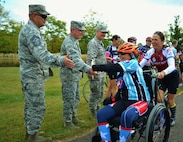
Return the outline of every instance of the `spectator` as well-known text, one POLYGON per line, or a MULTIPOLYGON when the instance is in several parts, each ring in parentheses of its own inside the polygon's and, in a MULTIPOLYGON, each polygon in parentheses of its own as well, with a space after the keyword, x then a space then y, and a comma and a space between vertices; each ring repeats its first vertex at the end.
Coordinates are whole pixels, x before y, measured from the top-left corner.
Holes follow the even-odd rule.
POLYGON ((177 68, 179 68, 179 64, 178 66, 179 62, 179 57, 177 53, 177 49, 176 48, 178 44, 178 41, 177 40, 173 40, 171 46, 170 47, 172 50, 174 54, 175 58, 175 63, 177 68))
MULTIPOLYGON (((119 60, 117 49, 120 43, 121 39, 119 35, 113 35, 111 39, 112 43, 112 44, 107 47, 106 52, 106 56, 107 62, 117 63, 119 60)), ((110 97, 110 95, 114 96, 117 93, 118 89, 117 85, 116 84, 116 76, 112 75, 111 76, 109 72, 108 74, 109 78, 108 82, 108 86, 106 92, 106 97, 110 97)))
POLYGON ((137 38, 133 36, 131 38, 130 36, 127 40, 127 42, 129 42, 135 44, 137 43, 137 38))
POLYGON ((82 59, 81 52, 79 45, 79 41, 78 40, 82 38, 85 29, 84 24, 78 21, 71 21, 70 33, 64 40, 61 47, 60 53, 62 56, 67 54, 70 53, 70 59, 75 63, 75 67, 71 69, 66 67, 61 67, 60 73, 60 77, 62 85, 62 89, 63 109, 63 118, 65 127, 70 128, 76 128, 76 125, 82 121, 77 118, 77 111, 80 100, 80 81, 82 77, 82 72, 86 72, 93 75, 97 75, 92 70, 90 66, 85 63, 82 59))
MULTIPOLYGON (((144 57, 147 52, 151 47, 152 38, 151 37, 147 37, 146 40, 146 44, 138 48, 138 49, 139 54, 138 59, 139 64, 140 62, 144 57)), ((144 77, 146 81, 147 86, 150 86, 151 85, 151 80, 152 80, 151 76, 150 76, 146 74, 144 74, 144 77)), ((145 70, 149 70, 151 65, 151 60, 149 60, 142 69, 145 70)), ((153 91, 151 87, 149 89, 149 91, 151 95, 153 94, 153 91)), ((151 96, 151 102, 153 98, 153 96, 151 96)))
POLYGON ((69 54, 65 56, 60 56, 60 57, 50 53, 47 49, 46 43, 44 39, 40 33, 39 28, 45 25, 47 18, 47 16, 51 14, 46 11, 45 6, 37 4, 30 4, 29 7, 29 18, 28 22, 21 30, 19 34, 18 43, 18 53, 20 64, 20 77, 22 85, 22 91, 23 89, 25 103, 24 106, 24 120, 26 131, 25 139, 29 142, 49 142, 53 139, 39 136, 38 133, 41 128, 42 121, 43 121, 46 109, 45 99, 44 82, 48 79, 49 73, 49 66, 53 66, 58 67, 67 66, 67 68, 74 68, 74 62, 67 58, 69 54))
MULTIPOLYGON (((138 61, 140 64, 141 59, 142 60, 146 53, 151 47, 152 38, 151 37, 147 37, 146 40, 146 44, 140 47, 139 48, 138 50, 139 54, 138 61)), ((143 70, 148 70, 150 65, 150 60, 143 68, 143 70)))
MULTIPOLYGON (((104 44, 103 45, 102 41, 105 37, 108 32, 107 28, 106 26, 101 24, 96 27, 96 30, 95 37, 89 41, 88 46, 88 48, 86 62, 89 65, 96 64, 102 64, 107 63, 106 60, 104 44)), ((90 75, 88 75, 88 76, 90 83, 90 96, 89 107, 91 114, 92 117, 96 117, 96 112, 99 108, 104 94, 104 87, 103 89, 104 83, 104 78, 106 75, 106 73, 102 72, 100 72, 98 76, 94 77, 93 77, 90 75)))
POLYGON ((177 49, 176 48, 178 44, 178 41, 177 40, 173 40, 171 45, 170 48, 171 48, 173 52, 175 57, 177 56, 177 49))

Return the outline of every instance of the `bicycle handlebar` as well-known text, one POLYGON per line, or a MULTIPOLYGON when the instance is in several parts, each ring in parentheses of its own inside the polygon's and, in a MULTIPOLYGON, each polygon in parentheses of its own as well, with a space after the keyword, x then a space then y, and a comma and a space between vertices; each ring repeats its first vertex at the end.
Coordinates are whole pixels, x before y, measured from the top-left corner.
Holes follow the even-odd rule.
POLYGON ((152 69, 148 70, 144 70, 143 73, 147 73, 151 74, 151 77, 156 78, 157 78, 157 71, 155 69, 152 69))

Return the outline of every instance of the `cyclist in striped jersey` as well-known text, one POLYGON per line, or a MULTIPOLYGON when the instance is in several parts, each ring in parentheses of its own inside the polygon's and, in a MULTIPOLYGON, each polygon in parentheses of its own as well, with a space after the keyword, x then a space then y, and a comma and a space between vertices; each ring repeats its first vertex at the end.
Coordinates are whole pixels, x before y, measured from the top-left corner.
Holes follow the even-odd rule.
POLYGON ((125 44, 121 44, 118 48, 118 51, 119 57, 121 61, 115 64, 110 63, 110 64, 97 65, 93 65, 92 68, 95 71, 103 71, 112 73, 120 75, 117 81, 117 85, 119 86, 118 92, 115 97, 106 99, 110 100, 108 105, 105 106, 97 112, 98 129, 99 129, 101 137, 103 142, 111 142, 110 128, 109 125, 108 120, 113 118, 117 116, 121 116, 119 130, 120 132, 119 137, 120 141, 124 141, 125 142, 129 135, 131 134, 132 130, 132 122, 142 115, 146 112, 148 108, 148 104, 150 101, 150 95, 149 93, 143 77, 143 73, 142 69, 139 65, 137 59, 136 60, 134 55, 138 53, 137 48, 137 46, 131 43, 123 43, 125 44), (118 99, 116 98, 118 95, 118 99))

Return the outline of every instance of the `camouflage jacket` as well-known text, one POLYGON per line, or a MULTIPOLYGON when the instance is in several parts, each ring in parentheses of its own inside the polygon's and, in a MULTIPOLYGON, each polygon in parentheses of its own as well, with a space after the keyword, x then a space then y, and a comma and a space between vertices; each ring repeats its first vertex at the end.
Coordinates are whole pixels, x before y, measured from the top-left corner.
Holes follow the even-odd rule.
MULTIPOLYGON (((106 64, 107 63, 105 53, 105 49, 102 42, 98 40, 96 36, 88 43, 88 45, 87 49, 88 47, 86 62, 89 65, 91 65, 92 60, 93 60, 95 65, 104 64, 106 64)), ((100 72, 98 77, 102 77, 106 75, 106 73, 104 72, 100 72)))
POLYGON ((20 65, 20 73, 21 81, 27 83, 43 82, 44 81, 48 78, 49 74, 48 69, 49 66, 58 67, 64 66, 63 59, 65 57, 60 57, 55 55, 51 53, 47 50, 47 45, 45 41, 42 37, 40 33, 39 29, 30 19, 27 24, 22 28, 19 34, 18 45, 18 53, 20 65))
POLYGON ((89 72, 89 69, 92 68, 88 65, 82 60, 81 51, 80 49, 78 40, 73 37, 72 35, 68 35, 64 40, 61 46, 60 54, 62 55, 66 55, 67 53, 71 53, 70 54, 69 58, 73 61, 75 65, 74 68, 71 69, 66 67, 61 67, 60 73, 60 77, 64 82, 64 80, 79 81, 82 77, 82 72, 89 72))

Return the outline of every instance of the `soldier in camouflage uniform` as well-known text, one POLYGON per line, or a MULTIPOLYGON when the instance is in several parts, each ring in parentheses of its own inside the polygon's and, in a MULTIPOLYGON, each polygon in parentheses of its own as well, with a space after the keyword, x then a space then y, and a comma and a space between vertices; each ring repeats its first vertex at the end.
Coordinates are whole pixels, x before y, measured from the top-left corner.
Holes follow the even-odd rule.
POLYGON ((78 126, 74 126, 80 122, 81 122, 77 117, 77 113, 78 105, 80 101, 80 81, 82 77, 82 72, 86 72, 93 75, 97 75, 97 73, 92 71, 92 68, 83 61, 82 58, 78 40, 82 38, 85 29, 84 24, 78 21, 71 21, 71 25, 70 30, 71 30, 70 34, 66 37, 61 46, 60 54, 63 55, 70 53, 70 59, 74 61, 75 65, 75 67, 71 69, 67 67, 61 67, 60 73, 60 77, 62 85, 62 89, 63 109, 63 118, 65 127, 70 128, 75 128, 78 126))
MULTIPOLYGON (((88 49, 86 63, 89 65, 94 64, 98 65, 99 64, 103 64, 107 63, 105 53, 105 49, 103 44, 102 41, 105 37, 108 32, 107 29, 107 27, 103 25, 98 25, 96 29, 96 34, 94 38, 88 43, 88 49)), ((94 117, 96 117, 96 111, 98 110, 103 97, 104 91, 104 87, 103 89, 104 83, 104 78, 106 75, 106 73, 104 72, 100 72, 99 75, 94 77, 90 75, 88 75, 88 77, 90 81, 90 95, 89 108, 91 112, 91 116, 94 117)))
POLYGON ((45 10, 45 6, 41 5, 29 5, 29 20, 27 24, 22 28, 19 34, 18 45, 18 53, 20 64, 20 77, 22 85, 22 89, 24 94, 25 99, 24 112, 24 120, 26 131, 25 139, 29 142, 49 142, 53 139, 39 136, 38 133, 41 127, 42 122, 44 118, 46 107, 45 103, 45 99, 44 82, 48 79, 49 73, 49 66, 59 67, 66 66, 69 68, 73 68, 74 64, 72 60, 68 59, 68 55, 64 57, 65 56, 57 56, 51 53, 47 49, 47 45, 45 41, 41 36, 39 28, 45 25, 46 20, 49 13, 45 10))

